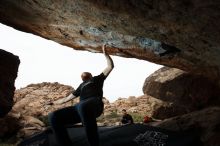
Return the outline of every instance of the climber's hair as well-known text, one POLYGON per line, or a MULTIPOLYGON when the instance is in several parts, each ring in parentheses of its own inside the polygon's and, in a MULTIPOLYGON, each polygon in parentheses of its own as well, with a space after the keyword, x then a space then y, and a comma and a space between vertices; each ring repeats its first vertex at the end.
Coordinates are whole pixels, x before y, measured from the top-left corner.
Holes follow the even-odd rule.
POLYGON ((86 81, 92 78, 92 74, 89 72, 83 72, 81 75, 82 80, 85 81, 86 81))

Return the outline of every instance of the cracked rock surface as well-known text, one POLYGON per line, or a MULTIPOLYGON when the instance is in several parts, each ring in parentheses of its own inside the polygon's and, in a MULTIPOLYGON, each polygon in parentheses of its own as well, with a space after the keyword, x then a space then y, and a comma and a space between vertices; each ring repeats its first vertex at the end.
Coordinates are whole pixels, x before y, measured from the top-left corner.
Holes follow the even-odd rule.
POLYGON ((115 0, 80 0, 82 1, 72 0, 57 1, 47 0, 48 1, 40 0, 0 0, 0 22, 6 24, 22 31, 29 32, 57 42, 64 45, 80 50, 85 50, 93 52, 101 52, 100 44, 107 43, 107 50, 110 54, 119 56, 136 58, 150 61, 155 63, 177 68, 206 76, 215 79, 219 77, 220 69, 220 26, 220 0, 214 0, 205 1, 201 0, 168 0, 164 1, 140 0, 123 0, 119 1, 115 0))

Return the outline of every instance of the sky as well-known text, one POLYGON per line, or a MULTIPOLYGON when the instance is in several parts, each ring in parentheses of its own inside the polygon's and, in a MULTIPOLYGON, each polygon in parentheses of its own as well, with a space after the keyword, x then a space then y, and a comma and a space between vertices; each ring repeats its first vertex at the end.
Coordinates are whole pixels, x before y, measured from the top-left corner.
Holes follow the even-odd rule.
MULTIPOLYGON (((19 89, 25 87, 30 84, 34 83, 51 82, 58 82, 65 85, 71 85, 75 90, 82 81, 80 76, 82 72, 86 71, 90 72, 94 75, 98 75, 104 70, 107 65, 106 60, 103 54, 99 53, 92 53, 85 51, 77 51, 72 48, 61 45, 53 41, 45 39, 35 35, 29 33, 25 33, 17 30, 13 28, 7 26, 0 23, 0 49, 2 49, 12 53, 18 56, 21 62, 19 67, 18 76, 15 82, 16 89, 19 89)), ((115 67, 106 80, 103 87, 104 95, 110 102, 116 101, 119 97, 126 98, 130 96, 139 96, 143 95, 142 87, 146 78, 152 73, 158 69, 162 67, 162 66, 142 60, 128 58, 124 58, 115 56, 111 56, 114 62, 115 67)))

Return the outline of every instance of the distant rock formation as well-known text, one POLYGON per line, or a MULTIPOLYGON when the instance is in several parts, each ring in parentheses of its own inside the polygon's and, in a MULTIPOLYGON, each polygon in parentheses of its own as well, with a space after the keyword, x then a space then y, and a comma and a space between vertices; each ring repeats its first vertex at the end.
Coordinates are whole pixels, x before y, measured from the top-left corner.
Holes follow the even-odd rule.
POLYGON ((14 103, 13 102, 13 98, 15 89, 15 85, 14 85, 16 77, 17 77, 18 68, 20 63, 19 57, 14 55, 13 54, 0 49, 0 118, 4 117, 11 109, 14 103))
POLYGON ((103 115, 98 119, 100 125, 119 125, 122 117, 122 109, 126 109, 127 112, 133 116, 135 122, 143 122, 144 115, 145 116, 147 116, 152 117, 156 111, 162 107, 170 106, 168 102, 164 102, 160 100, 147 95, 143 95, 138 97, 132 96, 131 96, 127 98, 120 98, 114 102, 113 103, 109 103, 106 99, 104 100, 105 106, 103 115))
POLYGON ((3 137, 14 134, 18 137, 26 137, 33 134, 34 133, 41 131, 45 128, 45 124, 47 121, 47 114, 53 111, 67 106, 71 106, 73 104, 77 102, 77 98, 72 101, 61 105, 52 105, 52 102, 58 99, 65 97, 71 92, 74 90, 72 87, 64 85, 57 83, 42 83, 40 84, 32 84, 24 88, 22 88, 18 90, 16 90, 14 98, 15 102, 15 104, 13 107, 12 111, 5 117, 1 119, 0 120, 0 138, 3 137))
POLYGON ((16 103, 13 108, 14 111, 19 111, 22 115, 24 114, 30 116, 44 116, 48 114, 50 112, 60 108, 72 105, 76 100, 66 103, 62 105, 55 105, 51 106, 51 103, 54 101, 67 96, 74 90, 71 86, 68 86, 57 83, 48 83, 44 82, 46 83, 35 84, 31 84, 24 88, 23 88, 16 90, 15 94, 14 99, 16 103))
POLYGON ((144 95, 137 97, 133 96, 127 97, 129 98, 120 98, 114 102, 112 103, 105 104, 105 106, 104 115, 108 115, 112 113, 113 112, 117 112, 115 113, 121 114, 122 113, 122 109, 127 109, 125 110, 129 113, 136 113, 143 116, 145 115, 152 116, 156 110, 163 106, 168 106, 169 104, 168 102, 164 102, 158 99, 152 97, 148 95, 144 95))

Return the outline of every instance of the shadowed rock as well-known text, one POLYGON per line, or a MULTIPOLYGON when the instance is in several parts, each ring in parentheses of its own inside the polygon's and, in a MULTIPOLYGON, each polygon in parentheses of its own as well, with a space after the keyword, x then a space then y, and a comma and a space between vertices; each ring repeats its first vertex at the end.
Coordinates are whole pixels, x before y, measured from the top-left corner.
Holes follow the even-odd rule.
POLYGON ((15 80, 17 76, 18 69, 20 62, 19 58, 16 56, 10 53, 0 49, 0 118, 4 117, 11 109, 13 105, 13 99, 15 87, 14 86, 15 80))
POLYGON ((220 108, 218 107, 212 107, 206 109, 181 116, 176 117, 165 120, 160 122, 152 123, 151 125, 163 128, 170 130, 177 131, 183 131, 190 130, 196 132, 199 136, 204 146, 219 146, 220 130, 220 108))
POLYGON ((119 56, 137 58, 177 68, 199 74, 215 79, 219 77, 220 69, 220 26, 220 0, 214 0, 205 1, 201 0, 178 0, 159 1, 145 0, 123 0, 119 1, 115 0, 82 0, 80 1, 76 0, 54 1, 49 0, 45 1, 29 0, 0 0, 0 22, 6 24, 22 31, 30 32, 48 39, 53 40, 61 44, 80 50, 85 50, 93 52, 101 52, 100 44, 108 43, 107 49, 110 53, 119 56))

